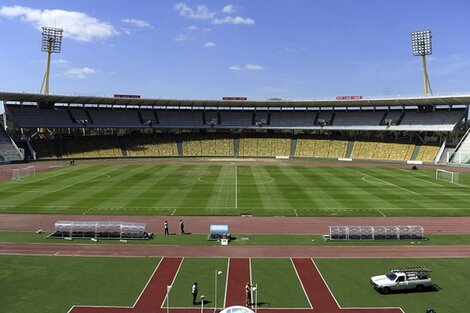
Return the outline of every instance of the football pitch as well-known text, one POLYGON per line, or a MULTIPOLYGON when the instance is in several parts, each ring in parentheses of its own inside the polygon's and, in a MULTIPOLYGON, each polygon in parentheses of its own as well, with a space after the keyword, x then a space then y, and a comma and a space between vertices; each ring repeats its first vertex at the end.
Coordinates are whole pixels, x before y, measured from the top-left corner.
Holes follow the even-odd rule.
POLYGON ((458 184, 435 179, 435 171, 422 169, 415 171, 403 168, 367 167, 328 167, 282 166, 212 165, 208 162, 199 165, 119 164, 79 165, 60 168, 13 180, 0 182, 0 212, 7 213, 127 214, 170 215, 237 215, 246 214, 272 216, 437 216, 470 215, 470 175, 462 173, 458 184))

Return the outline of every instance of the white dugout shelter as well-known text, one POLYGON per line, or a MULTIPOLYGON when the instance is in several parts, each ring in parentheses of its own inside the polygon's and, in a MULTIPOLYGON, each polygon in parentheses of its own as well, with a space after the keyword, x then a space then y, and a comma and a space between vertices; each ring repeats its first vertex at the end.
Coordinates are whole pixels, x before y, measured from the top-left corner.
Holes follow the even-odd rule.
POLYGON ((326 238, 330 240, 401 240, 420 239, 424 239, 424 230, 422 226, 416 225, 399 225, 397 226, 329 226, 329 234, 326 238))
POLYGON ((55 232, 48 237, 53 238, 88 238, 111 239, 147 239, 152 237, 152 234, 149 234, 145 231, 146 223, 138 223, 115 221, 57 221, 54 226, 55 232))

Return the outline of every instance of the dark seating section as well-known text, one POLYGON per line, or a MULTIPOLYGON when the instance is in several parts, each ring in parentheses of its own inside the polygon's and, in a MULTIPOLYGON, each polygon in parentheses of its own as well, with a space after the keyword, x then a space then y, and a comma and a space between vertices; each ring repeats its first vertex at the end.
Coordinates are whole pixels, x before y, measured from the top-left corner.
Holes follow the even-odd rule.
POLYGON ((209 128, 232 129, 320 129, 343 130, 371 130, 378 131, 382 130, 399 131, 453 131, 457 124, 464 116, 465 109, 439 109, 432 112, 422 112, 416 109, 408 109, 404 111, 370 110, 334 110, 287 110, 273 109, 269 111, 256 111, 252 109, 233 109, 220 111, 197 109, 142 109, 134 108, 130 109, 120 108, 75 107, 57 106, 53 109, 39 109, 34 105, 21 105, 6 104, 7 113, 16 123, 18 127, 31 128, 45 127, 50 128, 127 128, 194 129, 209 128))

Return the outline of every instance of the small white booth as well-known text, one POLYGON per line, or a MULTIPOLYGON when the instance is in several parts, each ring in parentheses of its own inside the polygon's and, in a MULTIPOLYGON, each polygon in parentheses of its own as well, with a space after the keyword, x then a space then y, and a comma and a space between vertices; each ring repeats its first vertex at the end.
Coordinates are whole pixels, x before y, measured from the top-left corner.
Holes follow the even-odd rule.
POLYGON ((208 240, 220 240, 222 245, 227 245, 230 239, 230 235, 228 225, 211 225, 210 228, 210 232, 208 236, 208 240))

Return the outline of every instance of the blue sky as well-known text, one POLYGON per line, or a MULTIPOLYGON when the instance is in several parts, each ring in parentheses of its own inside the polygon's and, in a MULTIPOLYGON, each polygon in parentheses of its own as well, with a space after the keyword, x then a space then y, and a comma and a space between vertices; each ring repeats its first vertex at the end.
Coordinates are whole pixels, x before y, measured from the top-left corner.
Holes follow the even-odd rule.
POLYGON ((338 95, 387 96, 420 96, 423 92, 421 59, 411 54, 410 32, 430 28, 433 35, 433 55, 428 58, 428 70, 434 94, 470 93, 470 18, 470 1, 462 0, 354 0, 270 0, 223 1, 219 0, 145 1, 103 0, 49 1, 21 1, 1 0, 0 5, 0 37, 2 41, 0 57, 0 89, 6 91, 39 92, 47 56, 40 50, 40 25, 63 27, 65 34, 61 55, 53 55, 51 93, 92 95, 139 94, 148 98, 219 99, 224 96, 242 96, 261 100, 273 97, 292 99, 316 99, 333 98, 338 95))

